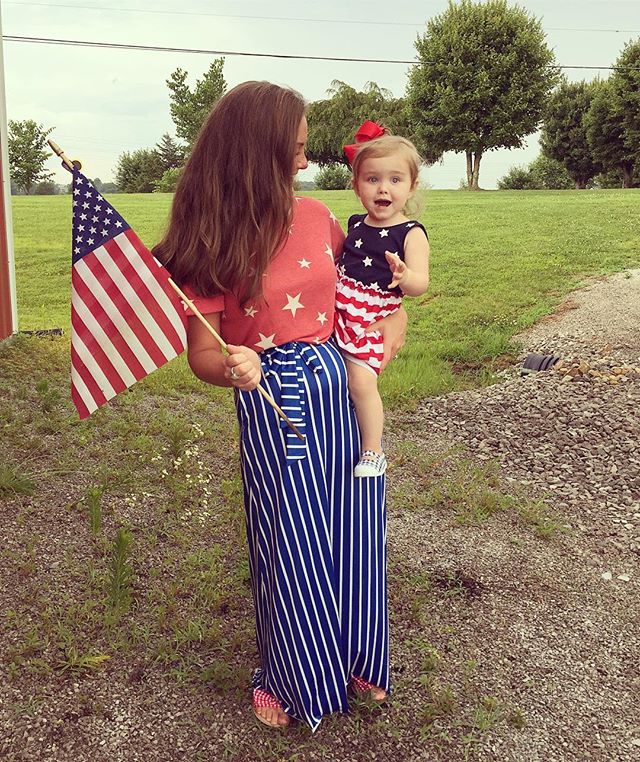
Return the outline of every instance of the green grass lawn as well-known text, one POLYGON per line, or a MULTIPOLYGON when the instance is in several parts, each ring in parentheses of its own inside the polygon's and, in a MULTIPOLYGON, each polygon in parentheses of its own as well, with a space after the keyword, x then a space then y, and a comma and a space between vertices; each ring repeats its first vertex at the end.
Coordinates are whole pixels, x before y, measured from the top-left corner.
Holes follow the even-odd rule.
MULTIPOLYGON (((421 218, 429 232, 432 247, 430 288, 425 296, 405 300, 410 316, 409 340, 398 361, 382 375, 381 386, 388 402, 404 402, 481 382, 491 376, 492 361, 513 349, 510 337, 552 309, 565 294, 589 278, 640 264, 637 230, 640 190, 608 191, 516 192, 491 192, 427 191, 424 196, 424 210, 421 218)), ((20 329, 26 330, 69 326, 70 244, 70 197, 14 197, 14 225, 20 329)), ((113 195, 113 204, 149 246, 157 241, 166 222, 171 196, 167 194, 113 195)), ((350 215, 361 210, 352 191, 313 192, 330 207, 344 226, 350 215)), ((190 384, 183 364, 168 373, 178 373, 181 384, 190 384)), ((164 383, 167 372, 153 381, 164 383)))
MULTIPOLYGON (((441 548, 471 547, 467 558, 490 558, 497 571, 491 596, 474 602, 452 556, 442 568, 429 557, 413 557, 402 543, 393 546, 388 563, 395 691, 384 709, 356 701, 349 717, 330 716, 315 737, 301 724, 278 736, 253 725, 247 688, 250 669, 256 662, 235 419, 230 390, 206 386, 192 376, 183 357, 160 369, 84 421, 79 421, 69 398, 69 337, 21 338, 0 345, 0 419, 3 425, 0 494, 5 541, 0 551, 4 595, 0 609, 0 684, 8 687, 3 706, 12 732, 8 745, 23 759, 45 759, 37 750, 54 738, 90 741, 89 755, 102 741, 100 729, 121 689, 137 699, 137 715, 177 733, 184 720, 203 752, 191 759, 280 760, 393 759, 488 760, 494 736, 506 742, 536 723, 550 691, 546 665, 530 663, 525 649, 511 652, 513 640, 491 624, 497 602, 523 593, 509 582, 519 548, 535 560, 527 578, 542 602, 556 581, 530 582, 554 558, 578 551, 564 537, 565 519, 523 488, 501 484, 496 463, 475 463, 461 447, 425 449, 427 425, 404 413, 419 398, 486 381, 516 332, 537 319, 585 279, 638 265, 637 213, 640 191, 469 193, 427 192, 423 217, 432 242, 432 283, 425 297, 405 300, 411 317, 408 345, 381 378, 386 401, 395 405, 388 418, 389 506, 397 528, 405 519, 441 548), (55 695, 71 695, 68 708, 48 717, 52 735, 29 720, 46 712, 55 695), (540 682, 514 683, 511 656, 524 670, 540 668, 540 682), (486 654, 487 632, 505 647, 499 660, 486 654), (165 696, 178 696, 181 711, 165 718, 165 696), (80 735, 78 718, 93 723, 80 735)), ((69 327, 70 247, 70 197, 14 198, 18 297, 21 329, 69 327)), ((148 245, 158 240, 170 205, 170 195, 121 196, 111 200, 148 245)), ((351 192, 318 193, 343 223, 359 207, 351 192)), ((539 637, 556 638, 556 620, 539 637)), ((59 760, 78 758, 58 749, 59 760)), ((544 629, 546 608, 540 607, 540 627, 544 629)))

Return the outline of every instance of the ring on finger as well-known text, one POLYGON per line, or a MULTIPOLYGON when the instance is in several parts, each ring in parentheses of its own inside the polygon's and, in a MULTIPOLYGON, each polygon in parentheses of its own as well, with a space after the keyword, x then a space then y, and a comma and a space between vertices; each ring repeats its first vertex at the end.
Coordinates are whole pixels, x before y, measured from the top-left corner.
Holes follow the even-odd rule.
POLYGON ((233 380, 238 380, 239 377, 234 367, 232 367, 230 371, 230 378, 233 380))

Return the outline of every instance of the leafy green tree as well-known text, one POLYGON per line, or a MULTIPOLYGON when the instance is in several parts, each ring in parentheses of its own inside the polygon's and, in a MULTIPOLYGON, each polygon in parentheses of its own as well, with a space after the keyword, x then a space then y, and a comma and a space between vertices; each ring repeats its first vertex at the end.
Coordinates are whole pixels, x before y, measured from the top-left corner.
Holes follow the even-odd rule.
POLYGON ((621 112, 625 146, 629 149, 634 156, 636 162, 640 164, 640 39, 627 44, 616 62, 616 70, 613 78, 618 107, 621 112))
POLYGON ((407 102, 419 148, 423 154, 440 157, 447 150, 466 154, 467 184, 470 189, 478 190, 480 165, 483 154, 492 149, 521 147, 526 136, 534 132, 540 124, 547 99, 559 75, 553 67, 554 54, 547 44, 540 22, 519 6, 508 6, 506 0, 488 0, 484 4, 463 0, 457 4, 450 1, 448 10, 428 21, 426 32, 416 40, 418 63, 410 72, 407 90, 407 102))
POLYGON ((193 91, 186 83, 188 73, 179 68, 174 71, 166 82, 170 92, 170 112, 175 125, 177 136, 185 140, 189 147, 193 144, 205 119, 215 102, 226 92, 226 82, 223 75, 224 59, 219 58, 214 60, 201 80, 197 80, 193 91))
POLYGON ((607 173, 612 170, 619 178, 618 187, 632 188, 633 180, 634 156, 632 151, 625 143, 624 113, 614 77, 602 83, 593 98, 589 109, 584 118, 587 140, 592 155, 607 173))
POLYGON ((543 153, 547 156, 563 163, 571 176, 577 189, 585 189, 592 178, 601 170, 602 166, 593 156, 587 138, 586 117, 594 97, 602 85, 599 81, 569 83, 565 78, 552 95, 547 108, 540 142, 543 153))
POLYGON ((153 191, 156 183, 163 176, 163 170, 160 158, 154 149, 139 149, 131 153, 125 152, 119 157, 116 172, 116 182, 121 191, 125 193, 149 193, 153 191))
POLYGON ((337 164, 349 165, 342 149, 344 145, 353 143, 355 133, 364 120, 371 120, 382 124, 395 134, 399 134, 410 138, 410 128, 403 99, 395 99, 389 91, 372 82, 367 83, 363 91, 359 91, 342 81, 334 80, 331 87, 327 92, 330 98, 311 103, 307 112, 307 118, 309 125, 309 138, 307 144, 307 157, 322 167, 337 164))
POLYGON ((45 163, 53 154, 46 149, 47 136, 51 133, 53 128, 45 129, 39 124, 32 120, 26 120, 20 121, 10 120, 8 124, 8 149, 11 177, 17 188, 28 195, 37 183, 49 180, 54 174, 44 168, 45 163))
POLYGON ((185 148, 177 143, 167 132, 156 145, 155 149, 160 159, 164 171, 176 169, 182 166, 185 161, 185 148))
POLYGON ((315 184, 318 189, 325 190, 344 190, 351 187, 351 172, 342 164, 325 165, 315 176, 315 184))

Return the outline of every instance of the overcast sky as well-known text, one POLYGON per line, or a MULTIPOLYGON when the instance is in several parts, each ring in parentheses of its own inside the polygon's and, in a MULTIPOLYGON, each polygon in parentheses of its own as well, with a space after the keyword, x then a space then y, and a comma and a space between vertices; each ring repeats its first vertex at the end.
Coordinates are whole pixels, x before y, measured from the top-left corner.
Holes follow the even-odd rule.
MULTIPOLYGON (((447 1, 398 2, 327 0, 323 2, 200 0, 86 0, 1 0, 3 36, 9 35, 248 52, 411 60, 415 58, 414 42, 426 19, 445 10, 447 1)), ((52 136, 72 158, 81 158, 87 175, 112 181, 119 153, 154 145, 165 131, 174 134, 165 79, 178 67, 189 71, 191 84, 208 68, 212 56, 174 52, 128 51, 34 44, 4 40, 7 109, 10 120, 32 119, 54 129, 52 136)), ((541 19, 559 65, 608 66, 614 63, 626 41, 640 37, 640 0, 528 0, 519 4, 541 19)), ((323 98, 332 80, 340 79, 360 90, 368 81, 374 81, 400 98, 405 90, 408 65, 307 61, 227 56, 223 72, 229 87, 249 79, 265 79, 297 88, 309 101, 323 98)), ((527 149, 492 151, 482 159, 481 186, 491 189, 511 165, 529 163, 538 153, 537 136, 529 137, 527 149)), ((427 170, 426 180, 436 188, 457 188, 465 173, 464 155, 445 154, 444 162, 427 170)), ((598 74, 593 70, 570 69, 564 71, 571 80, 590 79, 598 74)), ((51 161, 57 180, 66 182, 67 174, 51 161)), ((315 172, 312 167, 304 173, 310 178, 315 172)))

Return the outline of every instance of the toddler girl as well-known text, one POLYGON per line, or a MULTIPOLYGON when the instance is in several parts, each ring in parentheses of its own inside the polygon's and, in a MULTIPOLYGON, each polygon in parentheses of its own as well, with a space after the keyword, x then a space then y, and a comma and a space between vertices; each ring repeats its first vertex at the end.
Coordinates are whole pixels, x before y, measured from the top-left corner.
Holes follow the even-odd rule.
POLYGON ((335 338, 346 360, 350 392, 359 424, 362 442, 360 459, 354 471, 355 477, 375 477, 385 473, 386 461, 382 448, 383 406, 376 382, 383 362, 383 341, 378 331, 365 332, 372 323, 395 312, 400 306, 403 295, 416 296, 424 293, 428 285, 429 242, 423 224, 406 216, 407 203, 416 191, 421 160, 414 145, 404 138, 392 135, 380 125, 367 121, 357 131, 355 145, 345 146, 345 152, 352 166, 352 186, 367 213, 353 216, 348 220, 348 231, 338 269, 338 282, 336 298, 335 338))

